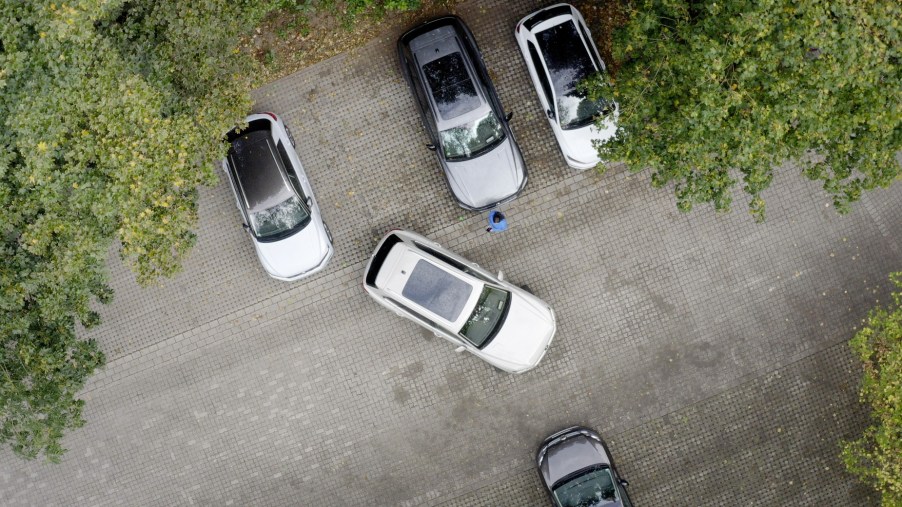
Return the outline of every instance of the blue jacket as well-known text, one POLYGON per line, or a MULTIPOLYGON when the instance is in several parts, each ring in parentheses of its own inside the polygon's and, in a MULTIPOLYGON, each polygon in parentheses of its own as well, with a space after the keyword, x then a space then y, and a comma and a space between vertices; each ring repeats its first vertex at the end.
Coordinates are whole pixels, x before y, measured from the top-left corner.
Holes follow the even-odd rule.
POLYGON ((506 219, 502 213, 496 210, 489 212, 488 221, 491 232, 501 232, 506 230, 508 226, 506 219), (501 215, 501 220, 497 223, 494 222, 494 217, 497 215, 501 215))

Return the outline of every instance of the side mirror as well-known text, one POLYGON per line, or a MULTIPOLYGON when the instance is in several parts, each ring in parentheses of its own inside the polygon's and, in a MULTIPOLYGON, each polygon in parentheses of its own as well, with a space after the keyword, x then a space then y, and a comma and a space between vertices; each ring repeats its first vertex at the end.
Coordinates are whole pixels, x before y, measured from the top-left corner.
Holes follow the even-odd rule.
POLYGON ((432 151, 435 151, 437 148, 435 144, 429 143, 427 145, 426 143, 426 148, 432 151))
POLYGON ((466 350, 464 346, 460 346, 455 349, 455 350, 456 353, 460 353, 465 351, 466 350))
POLYGON ((308 208, 312 207, 313 202, 312 197, 307 197, 305 202, 308 208))
POLYGON ((621 478, 620 480, 619 478, 619 483, 624 487, 625 487, 629 486, 629 482, 626 480, 621 478))
POLYGON ((552 109, 547 109, 549 110, 546 110, 547 117, 552 120, 555 118, 555 114, 552 109))
POLYGON ((504 272, 499 270, 497 277, 500 280, 504 280, 504 272))
POLYGON ((243 229, 248 230, 249 230, 249 225, 246 223, 242 223, 242 225, 243 229))
POLYGON ((511 120, 514 114, 512 110, 511 112, 508 112, 505 117, 505 121, 508 122, 511 120))

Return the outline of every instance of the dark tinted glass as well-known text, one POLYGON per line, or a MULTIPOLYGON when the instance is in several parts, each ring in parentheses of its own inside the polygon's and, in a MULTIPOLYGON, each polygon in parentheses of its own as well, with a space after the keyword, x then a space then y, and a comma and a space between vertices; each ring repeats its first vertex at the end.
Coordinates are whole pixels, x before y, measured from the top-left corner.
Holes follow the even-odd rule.
POLYGON ((455 321, 459 316, 472 291, 472 286, 429 262, 421 259, 417 262, 402 291, 402 295, 406 298, 449 321, 455 321))
POLYGON ((569 5, 560 5, 555 7, 546 9, 539 12, 535 15, 524 22, 524 26, 527 30, 531 30, 536 25, 543 21, 562 15, 570 14, 571 10, 569 5))
POLYGON ((572 20, 537 33, 537 38, 540 50, 545 59, 556 95, 564 95, 573 90, 580 81, 596 70, 572 20))
POLYGON ((285 168, 286 168, 286 173, 290 182, 302 200, 306 200, 306 196, 300 183, 298 178, 293 170, 293 166, 284 145, 280 140, 277 143, 278 152, 285 168))
POLYGON ((402 241, 398 236, 392 234, 386 238, 379 249, 374 254, 367 273, 365 281, 368 285, 375 287, 376 285, 376 279, 383 264, 393 247, 402 241))
POLYGON ((546 72, 535 48, 532 42, 528 42, 528 46, 530 55, 532 59, 535 70, 545 94, 546 100, 550 106, 552 103, 551 91, 546 72))
POLYGON ((437 106, 440 116, 444 119, 451 119, 477 108, 480 104, 474 84, 470 78, 461 53, 455 52, 428 63, 422 67, 433 98, 437 106))
POLYGON ((257 211, 270 206, 287 198, 290 194, 283 181, 281 164, 269 133, 264 131, 255 131, 243 135, 232 141, 229 153, 229 161, 234 170, 248 204, 250 211, 257 211))
MULTIPOLYGON (((587 46, 591 47, 591 42, 592 40, 589 35, 584 26, 580 24, 579 27, 580 32, 586 42, 587 46)), ((602 65, 597 54, 590 49, 590 55, 596 66, 598 70, 602 70, 602 65)))
POLYGON ((607 467, 594 469, 557 486, 553 490, 554 497, 562 507, 619 507, 621 503, 612 475, 607 467))
POLYGON ((504 321, 507 311, 510 293, 504 290, 485 285, 478 301, 470 317, 460 330, 460 334, 476 346, 480 348, 495 335, 504 321))

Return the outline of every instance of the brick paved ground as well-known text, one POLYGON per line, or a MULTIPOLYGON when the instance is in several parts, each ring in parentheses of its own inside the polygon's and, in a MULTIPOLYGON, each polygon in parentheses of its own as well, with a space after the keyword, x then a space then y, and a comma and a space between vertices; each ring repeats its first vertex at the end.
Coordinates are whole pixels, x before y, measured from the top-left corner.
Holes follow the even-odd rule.
POLYGON ((0 505, 428 505, 465 506, 547 505, 531 460, 543 437, 572 423, 595 427, 607 438, 637 505, 868 505, 874 499, 840 468, 837 441, 859 433, 867 419, 855 400, 859 370, 843 345, 874 302, 887 295, 886 274, 902 267, 902 186, 872 193, 846 217, 836 215, 821 192, 790 167, 780 169, 768 194, 768 223, 756 226, 743 212, 740 195, 735 214, 716 216, 704 207, 689 215, 678 213, 668 192, 650 190, 647 177, 615 167, 604 176, 567 169, 539 112, 511 33, 515 22, 533 2, 465 2, 458 11, 474 30, 505 104, 516 113, 513 124, 531 171, 527 191, 507 207, 512 228, 500 236, 483 233, 483 218, 455 207, 426 142, 394 59, 394 33, 256 91, 257 109, 280 112, 294 131, 299 150, 337 244, 331 267, 311 280, 290 284, 268 280, 256 261, 225 183, 202 192, 199 243, 180 276, 155 289, 139 289, 117 260, 110 262, 117 300, 101 310, 106 323, 87 335, 99 339, 111 362, 85 390, 87 425, 64 439, 70 451, 60 466, 21 462, 5 451, 0 456, 0 505), (415 229, 531 288, 555 307, 559 318, 558 336, 541 366, 521 377, 500 373, 370 302, 359 287, 361 271, 376 239, 393 226, 415 229))

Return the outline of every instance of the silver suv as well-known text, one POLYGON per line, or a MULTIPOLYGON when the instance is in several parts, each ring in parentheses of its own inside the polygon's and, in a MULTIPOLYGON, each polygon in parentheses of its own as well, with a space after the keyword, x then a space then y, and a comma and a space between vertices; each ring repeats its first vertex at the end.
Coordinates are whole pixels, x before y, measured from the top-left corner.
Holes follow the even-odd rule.
POLYGON ((364 289, 377 303, 418 324, 456 345, 458 352, 467 351, 500 369, 512 373, 522 373, 536 366, 543 357, 552 340, 556 330, 555 314, 545 302, 523 289, 503 280, 503 274, 494 275, 475 264, 443 248, 439 244, 413 232, 394 230, 381 240, 365 268, 364 289))
POLYGON ((505 113, 488 73, 473 35, 463 21, 454 16, 446 16, 422 24, 403 34, 398 41, 398 48, 401 70, 418 107, 423 124, 430 141, 427 146, 435 151, 453 195, 460 206, 469 210, 486 210, 513 199, 523 190, 527 181, 527 168, 509 125, 511 114, 505 113))

